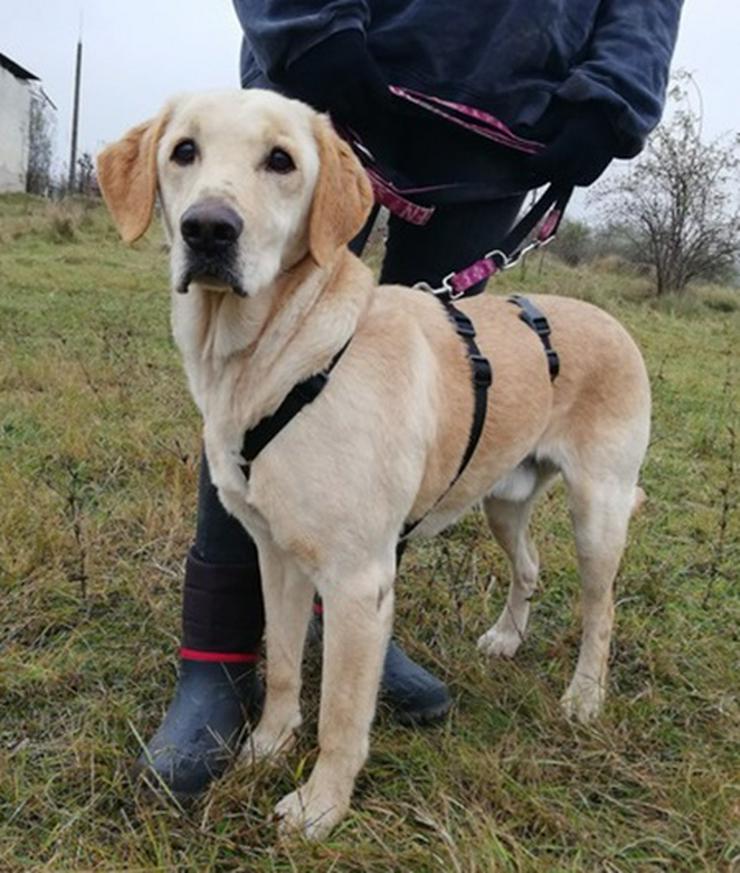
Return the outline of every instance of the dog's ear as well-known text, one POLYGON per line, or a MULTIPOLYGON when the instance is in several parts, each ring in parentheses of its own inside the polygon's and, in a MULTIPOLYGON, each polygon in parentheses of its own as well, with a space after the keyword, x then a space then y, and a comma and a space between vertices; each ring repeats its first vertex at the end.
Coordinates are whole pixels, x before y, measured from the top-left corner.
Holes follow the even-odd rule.
POLYGON ((159 141, 169 119, 169 113, 162 114, 131 129, 123 138, 104 149, 97 157, 97 177, 104 199, 122 239, 127 243, 133 243, 143 235, 150 224, 154 208, 157 188, 156 152, 159 141))
POLYGON ((319 172, 310 216, 309 233, 309 248, 314 261, 320 266, 327 264, 339 248, 351 241, 364 226, 373 203, 373 191, 367 175, 349 145, 336 134, 326 116, 317 116, 315 125, 316 137, 319 149, 319 172))

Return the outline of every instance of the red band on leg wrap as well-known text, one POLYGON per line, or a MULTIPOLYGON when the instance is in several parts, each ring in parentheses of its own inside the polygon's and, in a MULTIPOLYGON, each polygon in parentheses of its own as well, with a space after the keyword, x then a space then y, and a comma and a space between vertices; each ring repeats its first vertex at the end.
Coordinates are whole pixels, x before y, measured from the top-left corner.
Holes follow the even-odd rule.
POLYGON ((187 660, 228 663, 255 663, 260 660, 260 656, 255 653, 231 653, 213 652, 181 647, 179 653, 180 657, 187 660))

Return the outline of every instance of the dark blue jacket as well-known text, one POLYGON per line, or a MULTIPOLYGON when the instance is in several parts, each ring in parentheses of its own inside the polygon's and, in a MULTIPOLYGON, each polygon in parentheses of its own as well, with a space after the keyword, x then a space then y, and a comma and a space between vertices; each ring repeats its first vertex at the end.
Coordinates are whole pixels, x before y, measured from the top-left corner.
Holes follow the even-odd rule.
POLYGON ((279 74, 281 68, 333 33, 351 27, 365 31, 370 52, 390 82, 487 109, 520 133, 535 134, 555 94, 569 103, 596 101, 608 105, 620 142, 620 158, 636 155, 660 117, 663 107, 670 61, 676 39, 682 0, 329 0, 233 0, 246 37, 242 59, 242 83, 246 86, 279 74))

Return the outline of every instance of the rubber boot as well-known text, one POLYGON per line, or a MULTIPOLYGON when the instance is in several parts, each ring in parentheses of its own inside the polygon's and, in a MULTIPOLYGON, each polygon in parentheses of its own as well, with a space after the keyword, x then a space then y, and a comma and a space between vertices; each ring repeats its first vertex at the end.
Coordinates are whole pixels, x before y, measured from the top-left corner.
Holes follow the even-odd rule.
POLYGON ((186 565, 183 605, 183 643, 178 681, 174 698, 160 727, 136 763, 137 772, 148 772, 151 784, 164 783, 175 795, 183 797, 200 794, 212 780, 221 776, 234 757, 244 736, 246 721, 255 722, 262 702, 263 688, 256 671, 264 622, 259 576, 255 576, 253 565, 216 565, 205 563, 191 550, 186 565))
POLYGON ((410 658, 395 641, 391 640, 387 650, 381 680, 380 696, 382 701, 390 707, 396 719, 403 724, 410 725, 432 724, 443 720, 451 708, 452 702, 447 685, 410 658))
MULTIPOLYGON (((453 703, 446 684, 410 658, 395 641, 390 640, 387 650, 380 684, 380 700, 390 708, 395 718, 404 725, 426 725, 443 721, 453 703)), ((318 640, 322 634, 322 605, 318 600, 314 605, 314 620, 312 624, 311 637, 318 640)))
POLYGON ((200 661, 182 659, 175 696, 160 727, 136 763, 136 771, 149 773, 149 779, 155 786, 163 782, 172 793, 181 797, 198 795, 206 789, 210 782, 223 774, 239 750, 247 720, 253 722, 262 698, 262 685, 255 672, 255 664, 200 661))

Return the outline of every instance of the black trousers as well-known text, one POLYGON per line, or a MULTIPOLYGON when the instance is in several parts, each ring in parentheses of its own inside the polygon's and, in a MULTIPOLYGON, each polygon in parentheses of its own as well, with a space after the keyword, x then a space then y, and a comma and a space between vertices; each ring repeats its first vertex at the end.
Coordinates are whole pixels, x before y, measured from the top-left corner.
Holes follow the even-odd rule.
MULTIPOLYGON (((191 555, 194 559, 186 576, 184 610, 184 646, 211 651, 225 651, 223 640, 207 638, 220 635, 225 625, 232 625, 227 649, 251 652, 260 647, 264 626, 258 559, 255 544, 238 521, 225 512, 210 478, 205 454, 201 460, 196 535, 191 555), (239 567, 248 613, 233 616, 234 601, 219 583, 210 587, 209 579, 219 574, 211 565, 224 565, 224 575, 233 580, 235 568, 239 567), (205 622, 197 619, 205 614, 219 616, 222 620, 205 622), (198 562, 202 566, 198 572, 191 570, 198 562), (234 618, 238 619, 238 629, 234 630, 234 618)), ((425 226, 410 225, 393 216, 389 220, 387 244, 381 272, 381 282, 411 285, 422 280, 437 286, 448 272, 465 267, 495 246, 513 226, 523 200, 522 195, 497 200, 440 207, 425 226)), ((362 250, 372 227, 372 219, 351 246, 357 254, 362 250)))

